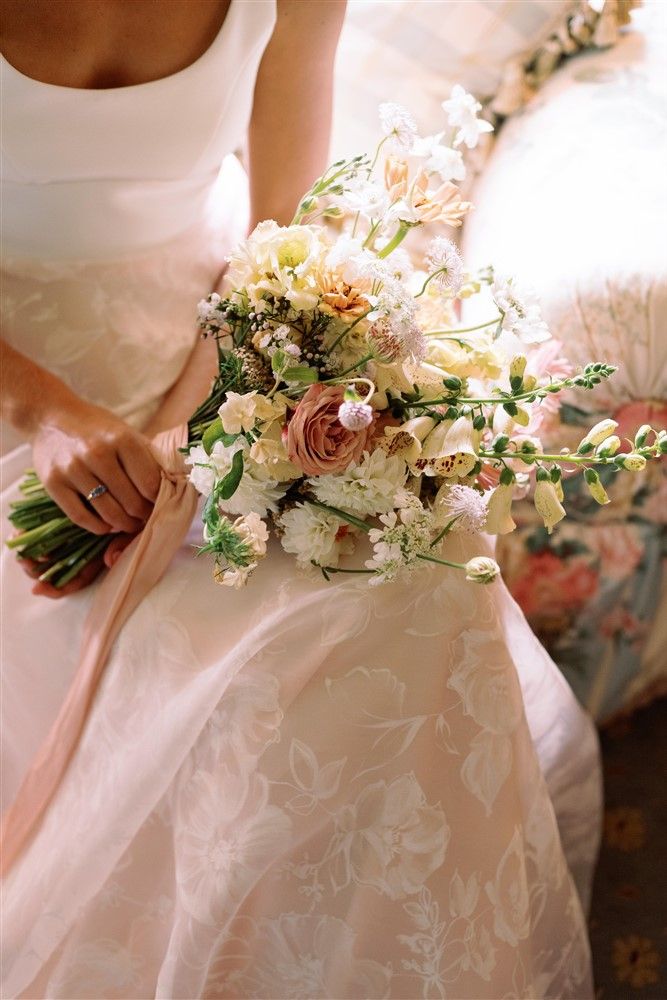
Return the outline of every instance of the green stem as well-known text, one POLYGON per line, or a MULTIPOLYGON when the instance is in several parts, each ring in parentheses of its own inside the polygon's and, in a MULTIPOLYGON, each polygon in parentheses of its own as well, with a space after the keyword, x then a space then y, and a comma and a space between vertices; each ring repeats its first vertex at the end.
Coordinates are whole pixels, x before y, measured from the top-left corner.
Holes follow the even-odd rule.
POLYGON ((328 355, 334 350, 347 334, 364 319, 373 311, 371 308, 358 317, 354 322, 341 333, 327 350, 328 355))
POLYGON ((371 530, 365 522, 346 512, 334 507, 313 499, 308 499, 307 502, 312 505, 328 512, 336 516, 350 524, 366 532, 371 530))
POLYGON ((410 228, 405 223, 401 222, 394 235, 387 245, 376 254, 378 258, 383 259, 389 256, 400 244, 406 236, 410 228))
POLYGON ((445 273, 448 268, 444 267, 437 270, 428 276, 425 281, 420 291, 415 294, 414 298, 418 298, 423 295, 429 283, 435 278, 439 275, 445 273))
POLYGON ((437 329, 433 330, 425 331, 425 336, 440 337, 448 337, 466 333, 475 332, 496 324, 503 318, 500 315, 487 322, 465 328, 459 328, 452 330, 437 329))
POLYGON ((435 538, 430 544, 431 548, 435 547, 452 529, 454 525, 463 515, 459 514, 450 521, 438 534, 435 538))
POLYGON ((424 554, 419 554, 417 558, 434 563, 452 568, 464 570, 466 569, 466 565, 464 564, 447 560, 439 559, 435 557, 424 554))
POLYGON ((339 380, 368 362, 373 359, 373 354, 368 354, 351 366, 331 379, 325 380, 323 384, 336 384, 339 380))

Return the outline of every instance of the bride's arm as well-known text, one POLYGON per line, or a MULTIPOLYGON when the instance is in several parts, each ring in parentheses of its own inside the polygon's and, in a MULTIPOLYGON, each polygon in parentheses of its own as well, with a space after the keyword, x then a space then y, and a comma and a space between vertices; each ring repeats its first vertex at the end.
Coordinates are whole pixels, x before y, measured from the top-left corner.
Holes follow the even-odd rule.
MULTIPOLYGON (((326 167, 331 124, 334 57, 345 12, 345 0, 321 0, 311 3, 300 0, 278 0, 276 26, 263 56, 258 73, 248 139, 251 212, 251 229, 261 220, 271 218, 282 224, 289 224, 301 197, 326 167)), ((216 368, 216 355, 214 342, 199 340, 185 368, 146 431, 149 435, 186 421, 199 403, 206 399, 216 368)))

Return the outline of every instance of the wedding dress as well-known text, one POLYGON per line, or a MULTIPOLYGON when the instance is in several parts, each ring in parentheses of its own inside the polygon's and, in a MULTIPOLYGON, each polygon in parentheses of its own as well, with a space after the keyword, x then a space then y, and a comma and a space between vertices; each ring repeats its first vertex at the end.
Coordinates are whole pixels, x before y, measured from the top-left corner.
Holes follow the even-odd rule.
MULTIPOLYGON (((276 546, 242 592, 216 587, 208 563, 184 545, 163 578, 130 618, 114 646, 76 753, 35 835, 9 872, 3 887, 3 997, 305 997, 586 998, 592 996, 584 911, 597 840, 601 788, 594 731, 503 586, 466 586, 448 569, 427 569, 409 584, 369 588, 352 577, 333 583, 295 571, 293 559, 276 546)), ((243 230, 245 195, 243 172, 233 158, 249 119, 256 70, 275 20, 275 3, 233 1, 225 24, 207 52, 189 68, 156 82, 98 92, 54 86, 29 79, 3 60, 4 243, 2 322, 6 339, 90 398, 141 427, 177 376, 195 340, 193 309, 215 279, 226 251, 243 230)), ((3 551, 3 798, 7 809, 59 709, 76 666, 82 623, 98 586, 55 603, 34 597, 11 552, 3 551)), ((3 457, 3 520, 31 455, 23 444, 3 457)), ((452 540, 448 556, 462 560, 483 547, 482 539, 452 540)))

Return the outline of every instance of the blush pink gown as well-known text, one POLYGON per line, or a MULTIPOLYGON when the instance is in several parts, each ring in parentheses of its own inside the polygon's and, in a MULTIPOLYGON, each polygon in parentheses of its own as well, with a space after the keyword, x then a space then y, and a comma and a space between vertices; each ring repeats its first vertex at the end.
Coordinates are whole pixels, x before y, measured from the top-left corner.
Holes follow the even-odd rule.
MULTIPOLYGON (((10 871, 3 887, 3 997, 190 998, 587 998, 593 996, 584 912, 598 836, 600 785, 595 733, 503 586, 465 587, 448 570, 427 570, 410 584, 370 589, 351 580, 333 584, 296 572, 292 558, 272 550, 246 590, 234 593, 213 584, 209 565, 184 545, 164 577, 133 614, 114 645, 80 744, 36 835, 10 871)), ((257 67, 275 20, 274 2, 234 0, 225 24, 207 52, 193 66, 161 81, 113 90, 84 91, 37 83, 3 62, 3 331, 9 341, 66 380, 78 391, 141 427, 177 376, 195 340, 193 312, 244 225, 245 179, 232 153, 247 128, 257 67)), ((71 683, 84 618, 96 587, 57 603, 34 597, 12 555, 3 551, 3 807, 8 808, 71 683)), ((31 456, 20 444, 3 458, 3 516, 31 456)), ((450 543, 456 559, 485 544, 474 539, 450 543)))

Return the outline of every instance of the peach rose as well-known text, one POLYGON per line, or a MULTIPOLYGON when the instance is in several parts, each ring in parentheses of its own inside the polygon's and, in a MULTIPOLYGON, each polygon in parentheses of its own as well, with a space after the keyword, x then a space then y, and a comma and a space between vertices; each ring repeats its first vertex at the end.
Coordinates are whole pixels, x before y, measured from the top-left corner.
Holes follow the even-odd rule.
POLYGON ((289 459, 307 475, 313 476, 340 473, 352 462, 359 462, 375 433, 374 421, 360 432, 349 431, 338 421, 338 410, 344 398, 344 386, 326 386, 319 383, 310 387, 297 407, 288 425, 287 448, 289 459))

